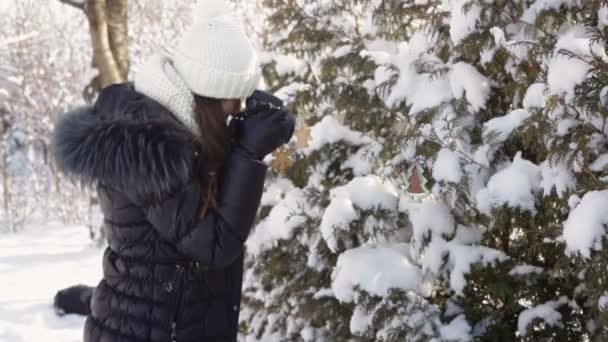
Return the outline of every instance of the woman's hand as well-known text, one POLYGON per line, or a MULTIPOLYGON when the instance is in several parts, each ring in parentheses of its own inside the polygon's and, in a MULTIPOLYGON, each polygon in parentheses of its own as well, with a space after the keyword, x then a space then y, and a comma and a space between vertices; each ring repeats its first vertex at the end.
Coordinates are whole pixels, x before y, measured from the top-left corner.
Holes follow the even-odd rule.
POLYGON ((295 125, 295 119, 293 115, 284 108, 273 107, 266 104, 261 104, 247 111, 245 118, 233 118, 230 125, 233 132, 234 143, 256 159, 262 160, 267 155, 283 144, 289 142, 293 134, 295 125))

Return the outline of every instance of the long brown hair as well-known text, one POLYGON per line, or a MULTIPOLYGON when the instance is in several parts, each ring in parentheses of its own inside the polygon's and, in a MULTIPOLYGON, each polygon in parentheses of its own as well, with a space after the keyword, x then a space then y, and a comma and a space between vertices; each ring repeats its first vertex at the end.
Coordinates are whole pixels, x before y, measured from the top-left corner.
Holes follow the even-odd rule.
POLYGON ((204 216, 207 210, 216 207, 216 195, 220 177, 222 173, 222 169, 230 149, 230 139, 226 125, 225 116, 222 109, 221 100, 197 95, 195 93, 194 97, 195 101, 194 105, 195 119, 201 133, 200 140, 205 149, 206 158, 205 158, 203 167, 199 167, 199 174, 201 185, 202 200, 204 204, 200 216, 204 216))

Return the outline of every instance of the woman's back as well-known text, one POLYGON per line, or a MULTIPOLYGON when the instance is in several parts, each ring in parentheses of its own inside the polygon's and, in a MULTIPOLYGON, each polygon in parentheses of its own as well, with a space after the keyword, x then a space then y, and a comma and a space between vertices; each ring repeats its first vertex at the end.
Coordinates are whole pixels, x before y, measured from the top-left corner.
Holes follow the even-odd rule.
MULTIPOLYGON (((187 129, 165 108, 153 100, 135 91, 131 84, 119 84, 104 89, 95 105, 67 115, 58 126, 58 161, 63 169, 70 170, 85 182, 96 182, 105 223, 108 246, 103 258, 104 277, 93 294, 91 312, 85 327, 85 341, 235 341, 241 290, 243 259, 242 251, 222 261, 222 267, 212 270, 204 260, 211 260, 213 251, 200 242, 200 262, 178 250, 175 239, 180 233, 175 229, 188 229, 190 221, 195 220, 202 206, 199 186, 193 169, 202 153, 202 148, 187 129)), ((214 239, 214 232, 207 232, 207 239, 214 239)))

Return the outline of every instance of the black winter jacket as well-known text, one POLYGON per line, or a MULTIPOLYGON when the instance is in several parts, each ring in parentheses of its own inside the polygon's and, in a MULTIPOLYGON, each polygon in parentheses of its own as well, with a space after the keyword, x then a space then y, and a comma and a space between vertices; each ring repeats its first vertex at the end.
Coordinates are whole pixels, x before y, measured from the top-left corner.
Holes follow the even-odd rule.
POLYGON ((217 206, 201 219, 200 214, 203 204, 197 170, 205 165, 205 148, 195 141, 193 134, 165 108, 153 100, 135 91, 131 83, 105 87, 94 106, 85 107, 65 115, 57 122, 53 143, 57 164, 67 175, 81 182, 96 185, 105 221, 108 246, 103 256, 103 278, 93 293, 90 314, 85 322, 84 342, 171 342, 236 341, 243 272, 244 243, 252 226, 260 202, 267 166, 259 161, 250 159, 237 148, 232 151, 225 165, 218 192, 217 206))

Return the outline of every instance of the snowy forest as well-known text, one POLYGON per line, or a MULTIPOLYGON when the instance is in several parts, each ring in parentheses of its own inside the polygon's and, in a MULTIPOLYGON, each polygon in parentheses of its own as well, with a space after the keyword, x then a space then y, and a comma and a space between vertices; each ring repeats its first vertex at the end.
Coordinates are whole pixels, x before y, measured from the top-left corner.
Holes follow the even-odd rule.
MULTIPOLYGON (((298 120, 293 140, 265 160, 271 166, 256 223, 248 239, 238 341, 608 341, 608 0, 248 0, 231 2, 261 56, 264 89, 283 99, 298 120)), ((93 101, 102 87, 129 80, 141 62, 153 52, 171 48, 180 32, 188 25, 195 0, 0 0, 0 203, 0 341, 81 341, 83 317, 55 315, 51 306, 55 291, 80 282, 94 287, 101 276, 104 230, 95 192, 76 186, 56 169, 49 148, 55 122, 64 112, 93 101)))

